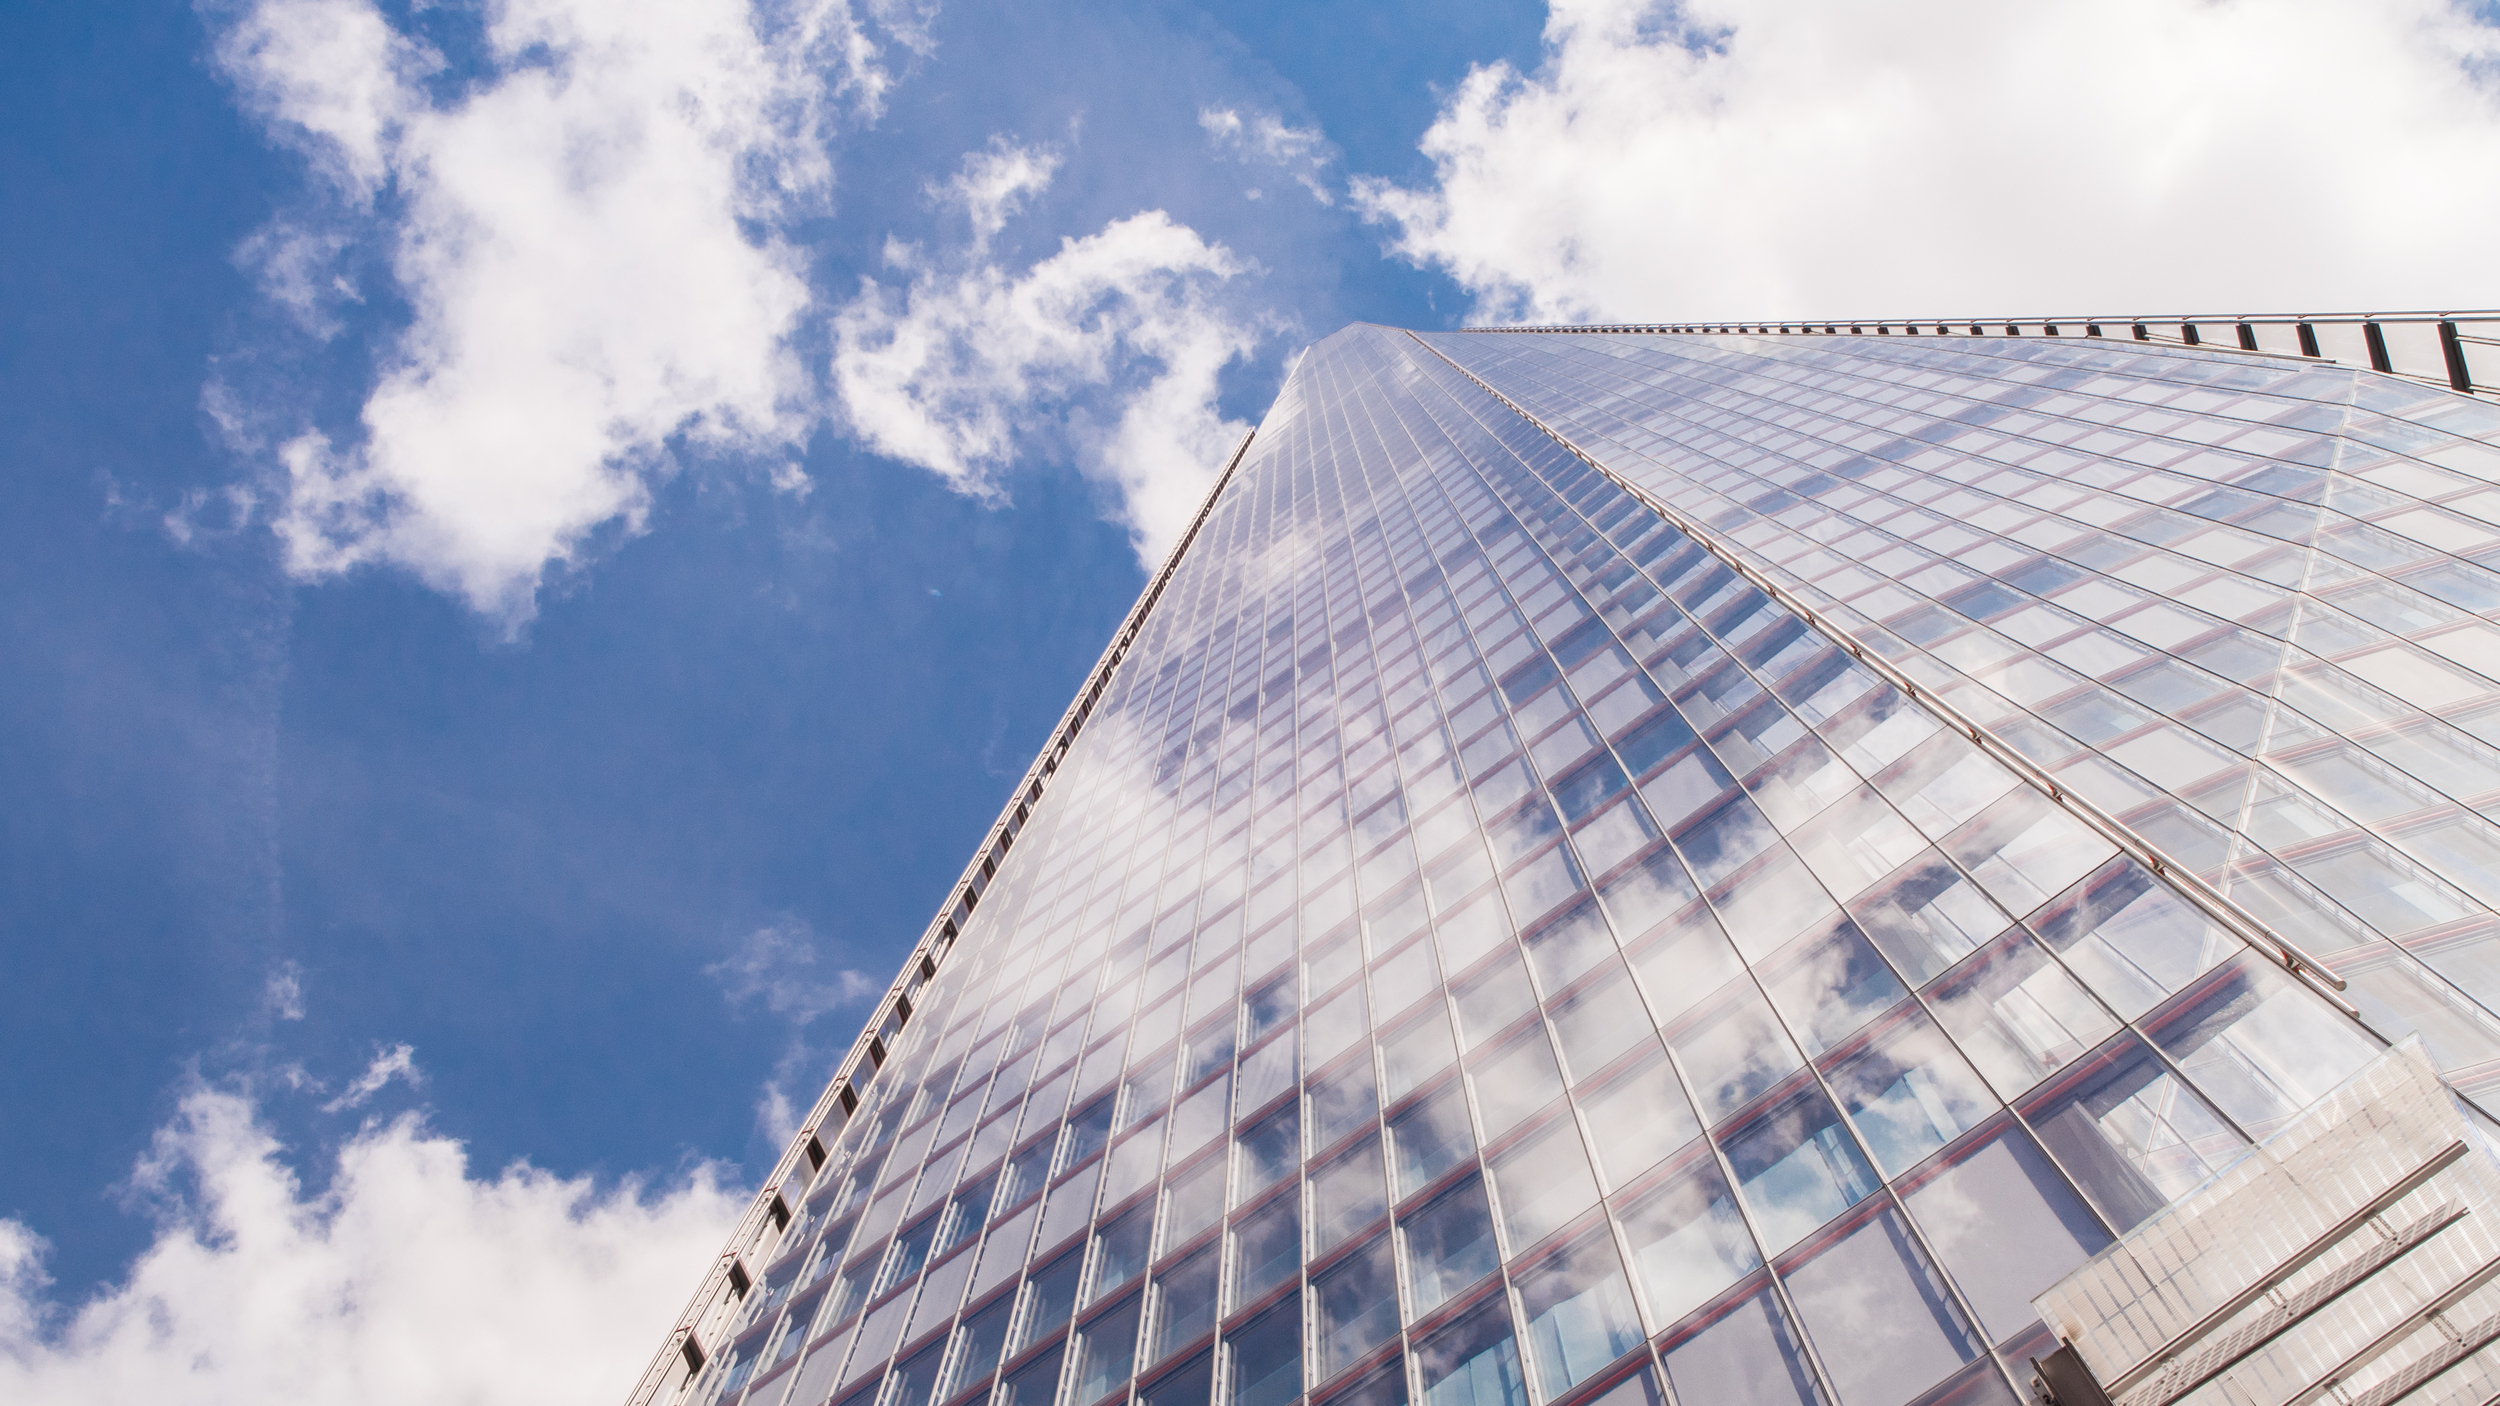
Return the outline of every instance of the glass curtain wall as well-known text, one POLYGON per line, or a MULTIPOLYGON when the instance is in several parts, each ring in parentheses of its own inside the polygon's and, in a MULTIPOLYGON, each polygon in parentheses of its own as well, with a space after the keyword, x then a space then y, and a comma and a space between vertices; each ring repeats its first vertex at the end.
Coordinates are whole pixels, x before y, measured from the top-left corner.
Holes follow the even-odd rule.
MULTIPOLYGON (((2399 678, 2481 676, 2437 642, 2489 629, 2455 593, 2491 574, 2465 557, 2337 575, 2338 544, 2403 534, 2344 487, 2383 494, 2399 425, 2448 449, 2406 459, 2421 474, 2478 474, 2459 396, 2398 416, 2386 379, 2182 352, 1907 340, 1411 335, 1359 325, 1320 343, 1297 368, 1079 740, 814 1177, 784 1189, 794 1214, 690 1397, 697 1406, 1318 1406, 1863 1406, 2012 1401, 2045 1337, 2028 1299, 2346 1077, 2394 1036, 2421 1030, 2463 1077, 2496 1050, 2470 964, 2492 915, 2462 875, 2482 823, 2473 807, 2485 754, 2462 693, 2435 707, 2393 688, 2399 678), (1453 359, 1815 599, 1878 648, 2340 965, 2368 1020, 2347 1017, 1457 371, 1453 359), (2404 927, 2327 874, 2403 867, 2439 925, 2404 927), (2230 618, 2211 613, 2278 548, 2299 559, 2295 580, 2230 618), (2412 628, 2347 595, 2355 581, 2431 614, 2412 628), (2254 523, 2271 503, 2312 514, 2297 545, 2254 523), (2144 468, 2155 433, 2179 455, 2144 468)), ((2411 511, 2467 518, 2464 488, 2411 511)))

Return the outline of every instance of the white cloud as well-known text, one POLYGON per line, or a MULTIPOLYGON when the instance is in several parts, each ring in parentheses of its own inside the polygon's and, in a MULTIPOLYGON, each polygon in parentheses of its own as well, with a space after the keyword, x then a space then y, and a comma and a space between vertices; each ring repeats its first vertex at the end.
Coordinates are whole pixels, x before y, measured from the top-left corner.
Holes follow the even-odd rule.
POLYGON ((1030 197, 1046 190, 1064 159, 1054 147, 1027 147, 1002 137, 994 137, 987 148, 967 155, 954 176, 944 183, 929 181, 924 188, 933 201, 962 209, 971 225, 974 249, 982 252, 1030 197))
POLYGON ((705 1167, 677 1186, 600 1188, 517 1164, 490 1178, 471 1176, 461 1144, 430 1132, 412 1115, 366 1129, 343 1146, 328 1190, 309 1195, 244 1096, 205 1088, 192 1091, 139 1167, 132 1186, 158 1206, 159 1233, 122 1282, 71 1308, 47 1299, 40 1237, 20 1222, 0 1220, 0 1398, 20 1406, 87 1406, 91 1403, 363 1402, 370 1406, 612 1404, 623 1399, 742 1209, 745 1197, 705 1167))
POLYGON ((2492 79, 2500 32, 2445 0, 2049 0, 2013 5, 1966 0, 1871 6, 1840 0, 1556 0, 1547 22, 1545 62, 1531 75, 1498 64, 1471 72, 1423 140, 1437 179, 1424 190, 1358 181, 1357 205, 1393 227, 1396 251, 1446 270, 1477 295, 1482 318, 1759 318, 2488 306, 2500 296, 2483 249, 2500 217, 2500 108, 2492 79))
POLYGON ((230 395, 210 398, 240 442, 271 444, 287 488, 275 521, 293 571, 311 578, 377 562, 402 565, 512 627, 529 617, 544 569, 574 559, 597 529, 638 530, 677 442, 724 454, 783 455, 813 419, 815 391, 786 344, 812 302, 799 255, 773 231, 820 204, 831 179, 824 146, 839 102, 872 112, 888 83, 864 23, 840 0, 509 0, 485 8, 483 77, 462 85, 428 86, 442 59, 366 0, 258 0, 226 15, 215 40, 218 65, 275 138, 307 154, 316 178, 309 206, 259 234, 240 252, 271 298, 316 334, 338 330, 337 308, 358 297, 340 251, 378 242, 410 321, 386 349, 352 443, 242 412, 230 395))
POLYGON ((789 1039, 758 1094, 755 1106, 757 1134, 767 1145, 785 1146, 796 1133, 801 1109, 789 1091, 793 1083, 808 1089, 821 1088, 855 1032, 854 1025, 835 1026, 840 1045, 822 1051, 807 1040, 808 1027, 821 1016, 866 1002, 883 992, 887 983, 856 969, 836 968, 824 960, 815 931, 803 918, 789 916, 753 930, 735 943, 729 956, 704 968, 704 974, 717 982, 733 1011, 755 1005, 790 1024, 789 1039))
POLYGON ((1219 375, 1230 362, 1251 355, 1270 328, 1265 318, 1236 314, 1216 294, 1253 265, 1157 209, 1118 219, 1016 273, 992 258, 987 243, 1015 206, 1045 185, 1056 155, 996 142, 967 158, 961 175, 941 190, 965 209, 975 232, 969 247, 935 260, 915 247, 889 244, 888 260, 911 279, 900 289, 863 278, 860 295, 836 314, 833 380, 852 430, 871 450, 931 469, 964 493, 1002 497, 1002 475, 1023 442, 1036 435, 1064 435, 1084 471, 1110 488, 1142 560, 1154 564, 1187 524, 1244 425, 1224 419, 1217 405, 1219 375))
POLYGON ((337 1097, 322 1105, 322 1112, 333 1113, 360 1107, 394 1079, 401 1079, 412 1087, 422 1085, 424 1077, 414 1062, 412 1045, 403 1042, 376 1055, 366 1070, 337 1097))
POLYGON ((821 961, 813 928, 802 919, 787 918, 758 928, 740 939, 729 956, 704 968, 704 974, 719 982, 733 1009, 756 1001, 771 1013, 802 1027, 820 1016, 868 999, 882 991, 886 983, 855 969, 832 969, 821 961))
MULTIPOLYGON (((1335 205, 1334 196, 1323 182, 1323 173, 1334 157, 1319 128, 1293 128, 1274 113, 1254 112, 1246 117, 1234 108, 1205 108, 1199 112, 1199 123, 1216 149, 1238 159, 1281 167, 1322 205, 1335 205)), ((1245 192, 1252 199, 1260 198, 1256 189, 1245 192)))

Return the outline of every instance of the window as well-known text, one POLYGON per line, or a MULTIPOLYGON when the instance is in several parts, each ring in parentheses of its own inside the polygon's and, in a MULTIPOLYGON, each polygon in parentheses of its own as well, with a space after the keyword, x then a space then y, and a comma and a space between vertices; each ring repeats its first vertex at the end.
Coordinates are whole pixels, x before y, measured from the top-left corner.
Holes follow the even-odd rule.
POLYGON ((2109 1223, 2123 1234, 2215 1171, 2240 1150, 2240 1140, 2134 1036, 2127 1035, 2073 1066, 2023 1105, 2024 1117, 2109 1223))
POLYGON ((1398 1197, 1418 1192, 1469 1159, 1475 1148, 1466 1102, 1459 1084, 1451 1083, 1389 1120, 1388 1129, 1398 1197))
POLYGON ((1854 925, 1844 920, 1783 947, 1763 968, 1763 986, 1811 1055, 1818 1054, 1848 1037, 1879 1013, 1906 999, 1907 991, 1854 925))
POLYGON ((1900 1406, 1978 1355, 1984 1349, 1896 1212, 1882 1208, 1823 1245, 1785 1275, 1792 1299, 1841 1400, 1861 1406, 1900 1406))
POLYGON ((1672 1067, 1663 1055, 1654 1051, 1637 1064, 1581 1098, 1591 1128, 1600 1132, 1592 1141, 1597 1150, 1602 1176, 1611 1187, 1621 1188, 1701 1132, 1672 1067))
POLYGON ((1805 1062, 1750 979, 1740 978, 1728 983, 1701 1011, 1670 1032, 1667 1040, 1684 1063, 1706 1122, 1715 1123, 1731 1115, 1805 1062))
POLYGON ((1230 1304, 1235 1308, 1254 1301, 1297 1274, 1302 1260, 1302 1239, 1298 1198, 1287 1194, 1234 1221, 1232 1229, 1234 1281, 1230 1304))
POLYGON ((1623 1203, 1619 1216, 1632 1251, 1634 1264, 1655 1317, 1673 1323, 1760 1266, 1762 1261, 1718 1165, 1705 1147, 1696 1146, 1660 1180, 1623 1203))
POLYGON ((1241 1134, 1235 1149, 1237 1173, 1235 1192, 1236 1204, 1255 1198, 1261 1191, 1296 1172, 1302 1157, 1299 1108, 1291 1102, 1241 1134))
POLYGON ((1386 1213, 1387 1208, 1381 1149, 1374 1137, 1312 1172, 1308 1185, 1311 1209, 1311 1237, 1314 1254, 1323 1255, 1386 1213))
POLYGON ((1490 1208, 1481 1179, 1470 1179, 1440 1196, 1420 1210, 1403 1218, 1398 1231, 1405 1249, 1411 1298, 1418 1313, 1427 1312, 1479 1282, 1498 1267, 1500 1255, 1492 1224, 1490 1208))
POLYGON ((1507 1304, 1497 1295, 1420 1343, 1416 1349, 1417 1372, 1422 1392, 1421 1406, 1530 1406, 1507 1304))
POLYGON ((1996 1099, 1937 1027, 1923 1014, 1911 1008, 1825 1064, 1828 1083, 1886 1175, 1897 1175, 1997 1111, 1996 1099))
POLYGON ((1315 1311, 1313 1351, 1315 1376, 1324 1381, 1356 1363, 1377 1346, 1394 1338, 1399 1326, 1398 1298, 1389 1239, 1385 1235, 1357 1250, 1312 1282, 1315 1311))
POLYGON ((1530 1357, 1542 1395, 1549 1400, 1596 1375, 1642 1342, 1643 1330, 1611 1235, 1602 1227, 1524 1266, 1515 1277, 1525 1321, 1530 1357))
POLYGON ((1960 1149, 1951 1160, 1923 1174, 1918 1183, 1902 1188, 1909 1212, 1978 1315, 1988 1340, 2001 1343, 2039 1323, 2029 1301, 2112 1239, 2071 1186, 2019 1127, 2007 1122, 1991 1134, 1960 1149), (2009 1244, 2023 1246, 2021 1254, 2004 1253, 2009 1244))
POLYGON ((1213 1330, 1216 1320, 1219 1256, 1212 1246, 1178 1262, 1155 1278, 1152 1321, 1147 1361, 1160 1362, 1213 1330))
POLYGON ((1795 1336, 1768 1285, 1727 1303, 1673 1339, 1661 1356, 1678 1401, 1710 1403, 1714 1406, 1821 1406, 1822 1394, 1817 1390, 1795 1336))
POLYGON ((1135 1365, 1140 1313, 1140 1299, 1134 1297, 1081 1326, 1074 1337, 1075 1363, 1069 1395, 1072 1403, 1092 1403, 1126 1383, 1135 1365))
POLYGON ((1228 1336, 1224 1349, 1229 1359, 1230 1406, 1286 1406, 1301 1396, 1303 1385, 1301 1346, 1301 1308, 1297 1295, 1228 1336))
POLYGON ((1800 1084, 1723 1136, 1721 1141, 1743 1196, 1772 1252, 1777 1253, 1877 1190, 1877 1180, 1830 1101, 1811 1084, 1800 1084))
POLYGON ((1597 1201, 1599 1193, 1573 1120, 1565 1117, 1492 1160, 1491 1169, 1501 1205, 1503 1225, 1511 1251, 1517 1253, 1547 1237, 1597 1201))

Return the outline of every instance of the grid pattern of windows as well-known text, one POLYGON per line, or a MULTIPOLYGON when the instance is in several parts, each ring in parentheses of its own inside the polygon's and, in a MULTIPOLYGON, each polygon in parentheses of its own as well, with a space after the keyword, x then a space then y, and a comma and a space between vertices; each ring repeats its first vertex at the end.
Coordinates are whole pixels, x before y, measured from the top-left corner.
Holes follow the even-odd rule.
POLYGON ((1768 339, 1438 337, 1431 342, 1611 467, 1749 550, 1770 575, 2343 974, 2371 1025, 2392 1036, 2420 1032, 2452 1081, 2481 1092, 2500 1077, 2500 871, 2500 673, 2500 447, 2500 407, 2375 374, 2219 354, 2086 343, 1851 341, 1846 352, 1768 339))
MULTIPOLYGON (((2256 369, 2246 358, 2025 344, 1408 334, 1356 326, 1318 345, 1297 369, 1068 757, 813 1177, 784 1189, 794 1213, 689 1397, 695 1406, 1287 1406, 2009 1403, 2044 1335, 2028 1299, 2416 1029, 2464 1075, 2500 1047, 2443 954, 2493 937, 2481 895, 2454 875, 2479 833, 2474 772, 2399 759, 2487 754, 2463 694, 2433 704, 2395 687, 2434 663, 2463 689, 2475 562, 2324 566, 2399 533, 2386 467, 2474 475, 2458 404, 2353 373, 2256 369), (2071 783, 2340 963, 2368 1019, 2354 1022, 1458 372, 1446 355, 1737 547, 2071 783), (2403 868, 2444 926, 2389 928, 2324 878, 2335 854, 2403 868), (2226 619, 2222 585, 2265 586, 2275 548, 2298 557, 2292 581, 2226 619), (2162 804, 2218 836, 2202 851, 2156 822, 2162 804), (2256 520, 2289 504, 2311 515, 2297 544, 2256 520), (2381 606, 2419 600, 2448 613, 2402 629, 2381 606)), ((2462 521, 2463 486, 2408 510, 2462 521)))

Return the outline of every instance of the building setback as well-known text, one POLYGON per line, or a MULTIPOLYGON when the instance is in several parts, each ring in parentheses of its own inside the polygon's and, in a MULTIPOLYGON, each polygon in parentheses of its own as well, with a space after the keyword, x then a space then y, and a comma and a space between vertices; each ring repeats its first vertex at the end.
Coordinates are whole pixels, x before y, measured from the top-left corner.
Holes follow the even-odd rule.
MULTIPOLYGON (((1331 1406, 1871 1406, 2019 1400, 2044 1359, 2061 1405, 2164 1400, 2116 1370, 2114 1329, 2042 1316, 2187 1225, 2264 1224, 2232 1187, 2284 1188, 2387 1104, 2477 1177, 2500 1063, 2500 627, 2500 407, 2444 387, 2300 357, 2110 339, 1596 331, 1414 333, 1358 324, 1312 347, 1096 670, 649 1373, 634 1406, 1331 1406), (2250 1150, 2293 1132, 2309 1163, 2250 1150), (2335 1135, 2302 1124, 2341 1090, 2335 1135)), ((2433 1317, 2427 1255, 2365 1275, 2341 1240, 2241 1272, 2256 1314, 2340 1271, 2335 1310, 2408 1333, 2335 1376, 2335 1401, 2484 1400, 2500 1388, 2458 1326, 2500 1309, 2500 1291, 2467 1286, 2433 1317)), ((2330 1400, 2260 1353, 2197 1400, 2330 1400)))

